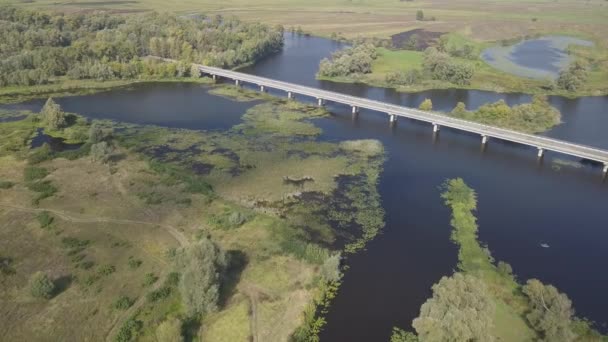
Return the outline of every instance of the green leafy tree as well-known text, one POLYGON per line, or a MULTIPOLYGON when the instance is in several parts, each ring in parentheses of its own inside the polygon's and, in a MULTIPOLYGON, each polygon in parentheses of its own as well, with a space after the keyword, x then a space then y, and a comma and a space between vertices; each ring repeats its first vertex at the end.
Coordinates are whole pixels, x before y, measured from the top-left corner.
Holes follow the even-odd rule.
POLYGON ((29 286, 31 295, 36 298, 48 299, 52 298, 55 291, 55 285, 49 277, 44 273, 39 271, 33 274, 30 279, 29 286))
POLYGON ((181 272, 179 287, 183 303, 189 314, 194 315, 203 315, 217 310, 223 274, 227 266, 227 258, 225 254, 217 245, 207 238, 203 238, 198 242, 184 249, 178 254, 176 259, 177 265, 181 272))
POLYGON ((418 10, 416 13, 416 20, 421 21, 425 20, 424 19, 424 12, 422 10, 418 10))
POLYGON ((494 341, 492 330, 493 326, 492 319, 494 315, 495 306, 484 283, 476 277, 456 273, 451 277, 444 277, 432 287, 433 297, 426 301, 421 307, 420 316, 413 321, 413 325, 421 341, 437 342, 442 341, 494 341))
POLYGON ((51 98, 48 99, 42 109, 41 113, 43 120, 49 128, 54 129, 59 129, 64 128, 67 124, 66 116, 59 105, 51 98))
POLYGON ((554 286, 542 284, 539 280, 531 279, 523 287, 522 291, 529 298, 532 309, 527 315, 527 318, 532 327, 542 335, 544 341, 561 341, 566 342, 573 341, 576 336, 571 330, 573 313, 572 304, 566 295, 559 292, 554 286))
POLYGON ((467 112, 465 104, 462 102, 458 102, 457 104, 452 111, 451 114, 455 116, 462 117, 466 116, 467 112))
POLYGON ((419 109, 422 110, 426 111, 430 111, 433 109, 433 105, 431 99, 426 98, 419 106, 419 109))

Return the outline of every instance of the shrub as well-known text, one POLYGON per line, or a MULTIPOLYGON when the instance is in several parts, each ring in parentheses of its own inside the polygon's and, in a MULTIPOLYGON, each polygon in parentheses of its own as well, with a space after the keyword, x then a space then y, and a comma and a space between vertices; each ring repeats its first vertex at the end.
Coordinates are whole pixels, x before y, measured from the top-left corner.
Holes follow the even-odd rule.
POLYGON ((52 185, 51 181, 39 181, 37 182, 29 183, 26 185, 29 190, 39 193, 33 200, 33 204, 38 204, 41 200, 52 196, 58 191, 56 187, 52 185))
POLYGON ((112 265, 106 265, 99 267, 99 268, 97 272, 100 276, 107 276, 115 272, 116 268, 112 265))
POLYGON ((136 269, 140 267, 143 262, 141 260, 133 258, 134 257, 129 257, 128 264, 131 269, 136 269))
POLYGON ((134 318, 131 318, 125 322, 118 332, 114 339, 117 342, 128 342, 132 341, 142 328, 144 323, 134 318))
POLYGON ((27 182, 31 182, 39 180, 45 178, 49 173, 47 169, 33 166, 27 166, 24 170, 24 180, 27 182))
POLYGON ((171 294, 172 290, 172 288, 168 286, 162 286, 162 287, 147 294, 146 297, 149 302, 154 302, 167 298, 171 294))
POLYGON ((426 98, 419 106, 419 109, 422 110, 426 111, 430 111, 433 109, 433 105, 431 99, 426 98))
POLYGON ((340 280, 342 273, 341 275, 340 269, 341 257, 340 253, 336 253, 327 258, 323 264, 321 268, 321 274, 325 280, 330 281, 336 281, 340 280))
POLYGON ((385 78, 386 82, 391 85, 412 85, 420 81, 422 77, 421 71, 417 69, 409 69, 411 70, 403 71, 389 72, 385 78))
POLYGON ((155 283, 158 279, 158 277, 153 273, 146 273, 144 277, 143 286, 146 287, 150 286, 155 283))
POLYGON ((28 157, 28 162, 31 164, 36 164, 40 163, 44 161, 50 160, 54 158, 54 154, 49 144, 45 142, 42 146, 34 150, 28 157))
POLYGON ((14 183, 9 181, 0 181, 0 189, 9 189, 13 187, 14 185, 14 183))
POLYGON ((90 154, 92 160, 98 162, 103 163, 107 163, 110 159, 113 150, 112 146, 105 141, 103 141, 98 143, 91 145, 90 154))
POLYGON ((55 291, 55 285, 51 280, 45 273, 41 272, 35 272, 30 279, 29 287, 31 295, 36 298, 48 299, 52 298, 55 291))
POLYGON ((134 304, 134 300, 127 296, 122 295, 124 296, 120 296, 115 302, 114 301, 113 308, 120 310, 125 310, 132 306, 134 304))
POLYGON ((51 216, 48 211, 42 211, 37 215, 37 219, 39 223, 41 228, 46 228, 50 226, 53 222, 54 221, 54 217, 51 216))

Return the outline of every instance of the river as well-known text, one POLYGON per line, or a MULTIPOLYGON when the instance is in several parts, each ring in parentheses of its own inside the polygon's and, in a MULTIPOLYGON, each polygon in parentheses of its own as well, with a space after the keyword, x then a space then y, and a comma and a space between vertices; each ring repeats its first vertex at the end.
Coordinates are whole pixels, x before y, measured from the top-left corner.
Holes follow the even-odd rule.
MULTIPOLYGON (((457 248, 450 240, 450 211, 443 205, 438 188, 446 178, 461 177, 478 192, 479 239, 487 245, 495 258, 511 264, 517 277, 523 281, 533 277, 554 285, 572 299, 578 315, 597 321, 606 330, 608 299, 604 292, 608 281, 603 262, 608 259, 608 225, 606 221, 608 182, 601 179, 601 167, 549 152, 541 163, 536 160, 536 150, 514 144, 491 140, 486 150, 482 152, 478 136, 444 129, 435 138, 429 125, 402 119, 391 129, 385 114, 363 110, 354 121, 347 106, 328 104, 334 116, 316 121, 324 130, 322 139, 333 141, 347 139, 370 138, 381 140, 389 154, 378 186, 386 213, 384 231, 362 252, 349 258, 343 284, 327 315, 328 323, 320 336, 322 341, 388 341, 393 325, 409 329, 412 319, 418 315, 420 306, 431 294, 431 285, 457 268, 457 248), (551 161, 556 158, 576 162, 577 167, 556 167, 551 161), (540 247, 541 243, 549 244, 549 248, 540 247)), ((117 89, 106 93, 57 99, 64 109, 92 117, 197 129, 223 129, 234 124, 252 103, 240 103, 209 95, 201 84, 143 84, 131 90, 117 89)), ((437 90, 408 94, 357 84, 345 84, 317 81, 314 77, 319 61, 343 45, 326 39, 287 35, 284 50, 244 70, 253 74, 408 106, 416 106, 426 98, 432 99, 435 109, 450 110, 461 100, 471 109, 487 102, 504 99, 509 105, 529 101, 529 95, 460 90, 437 90)), ((608 148, 608 97, 586 97, 573 100, 552 96, 549 101, 562 112, 564 123, 545 134, 552 137, 608 148)), ((43 100, 12 106, 27 109, 39 109, 43 100)))

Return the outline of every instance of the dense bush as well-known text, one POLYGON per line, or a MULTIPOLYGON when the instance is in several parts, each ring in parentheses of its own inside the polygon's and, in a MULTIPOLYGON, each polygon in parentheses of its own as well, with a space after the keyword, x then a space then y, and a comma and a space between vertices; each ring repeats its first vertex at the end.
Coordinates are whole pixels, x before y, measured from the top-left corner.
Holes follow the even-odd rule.
POLYGON ((153 75, 167 77, 190 75, 190 68, 186 63, 195 62, 223 67, 232 67, 254 61, 282 47, 282 27, 273 28, 257 23, 244 23, 234 18, 225 18, 218 16, 207 18, 203 16, 185 17, 168 14, 150 13, 126 16, 95 12, 83 12, 76 14, 50 14, 19 8, 0 6, 0 86, 45 84, 60 76, 66 76, 73 79, 87 79, 104 80, 118 78, 133 78, 139 75, 153 75), (182 64, 166 64, 143 60, 148 54, 181 60, 182 64))
POLYGON ((522 291, 528 298, 532 308, 526 316, 530 324, 536 331, 540 333, 544 341, 561 341, 566 342, 573 341, 576 337, 571 329, 573 312, 572 304, 566 295, 561 293, 552 285, 545 285, 535 279, 531 279, 523 286, 522 291))
POLYGON ((584 84, 587 79, 587 65, 580 61, 575 61, 565 70, 561 71, 558 78, 556 82, 558 87, 565 90, 570 91, 576 91, 584 84))
POLYGON ((445 81, 460 85, 466 85, 470 83, 470 81, 474 74, 474 70, 470 65, 454 61, 447 53, 441 52, 433 47, 425 49, 423 64, 425 69, 433 79, 445 81))
POLYGON ((532 133, 544 131, 559 123, 561 115, 559 111, 550 105, 546 97, 536 95, 533 99, 531 103, 522 104, 510 107, 502 100, 481 106, 475 111, 468 111, 464 108, 464 104, 459 103, 452 112, 453 116, 506 128, 532 133))
POLYGON ((156 337, 157 341, 162 342, 180 342, 184 341, 182 334, 182 322, 177 318, 169 318, 161 323, 156 330, 156 337))
POLYGON ((120 296, 115 302, 114 301, 113 308, 120 310, 125 310, 129 308, 134 304, 134 300, 127 296, 122 295, 124 296, 120 296))
POLYGON ((411 69, 406 71, 401 71, 389 72, 385 77, 385 81, 390 85, 396 86, 397 85, 412 85, 420 81, 423 76, 421 71, 417 69, 411 69))
POLYGON ((51 279, 43 272, 35 272, 30 279, 29 287, 31 295, 36 298, 49 299, 52 297, 55 291, 55 286, 51 279))
POLYGON ((377 57, 376 49, 374 45, 370 44, 360 44, 353 47, 340 50, 332 54, 330 59, 325 58, 321 62, 319 68, 319 76, 329 77, 346 76, 371 73, 372 69, 372 63, 377 57))

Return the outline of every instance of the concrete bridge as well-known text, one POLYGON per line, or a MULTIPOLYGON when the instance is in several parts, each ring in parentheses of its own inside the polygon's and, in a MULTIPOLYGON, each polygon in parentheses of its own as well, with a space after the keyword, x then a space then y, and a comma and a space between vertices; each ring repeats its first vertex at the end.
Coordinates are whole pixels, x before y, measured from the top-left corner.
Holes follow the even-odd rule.
POLYGON ((597 162, 603 164, 603 175, 608 174, 608 150, 601 149, 550 138, 500 128, 451 117, 444 115, 372 100, 290 83, 219 68, 198 65, 202 74, 208 74, 214 79, 221 77, 233 80, 237 86, 245 82, 259 86, 260 90, 264 91, 268 88, 278 89, 286 92, 288 98, 293 99, 296 94, 316 98, 319 106, 324 105, 325 101, 330 101, 351 106, 353 115, 357 115, 360 108, 386 113, 391 124, 396 123, 398 116, 430 123, 433 128, 433 132, 438 132, 441 127, 447 127, 468 132, 479 134, 483 145, 491 138, 513 142, 534 147, 538 150, 537 157, 542 158, 545 151, 552 151, 597 162))

